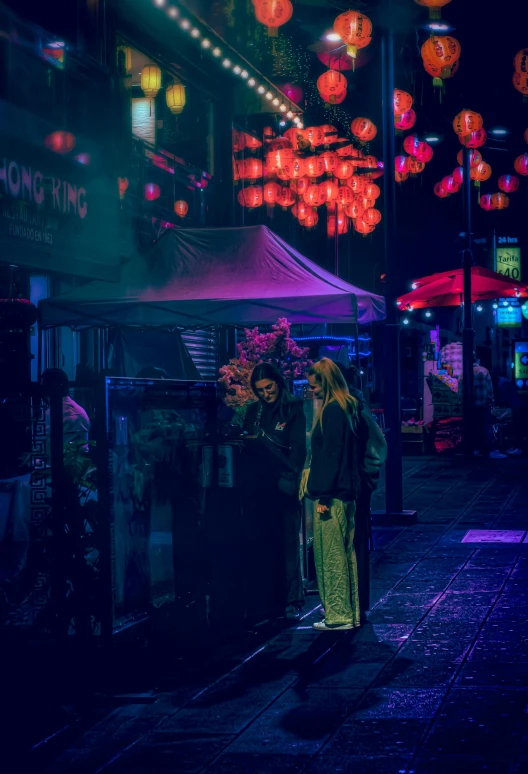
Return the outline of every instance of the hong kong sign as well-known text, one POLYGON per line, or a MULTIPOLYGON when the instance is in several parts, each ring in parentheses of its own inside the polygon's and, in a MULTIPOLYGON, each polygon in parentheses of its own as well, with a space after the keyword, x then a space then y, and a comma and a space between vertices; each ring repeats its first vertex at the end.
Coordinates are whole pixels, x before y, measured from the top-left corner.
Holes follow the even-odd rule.
POLYGON ((77 146, 83 153, 55 152, 46 147, 45 139, 54 128, 34 117, 29 132, 26 112, 0 101, 0 262, 101 279, 118 279, 119 254, 118 209, 117 185, 106 173, 101 155, 89 141, 77 137, 77 146))

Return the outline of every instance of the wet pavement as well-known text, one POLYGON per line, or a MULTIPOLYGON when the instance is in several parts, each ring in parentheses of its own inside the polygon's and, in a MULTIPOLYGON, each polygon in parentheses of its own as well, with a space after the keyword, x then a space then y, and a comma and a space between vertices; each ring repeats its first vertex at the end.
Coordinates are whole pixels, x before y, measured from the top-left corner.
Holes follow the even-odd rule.
MULTIPOLYGON (((367 625, 357 632, 315 633, 310 624, 319 619, 317 596, 308 597, 303 621, 229 660, 211 681, 211 674, 195 675, 188 684, 159 692, 150 701, 122 704, 89 727, 79 731, 53 761, 36 763, 25 771, 95 774, 368 774, 468 774, 528 774, 528 467, 525 460, 475 461, 412 458, 405 461, 405 507, 419 510, 418 524, 375 528, 372 561, 372 608, 367 625), (461 542, 471 529, 473 538, 512 540, 527 542, 461 542)), ((383 491, 376 494, 374 508, 383 506, 383 491)))

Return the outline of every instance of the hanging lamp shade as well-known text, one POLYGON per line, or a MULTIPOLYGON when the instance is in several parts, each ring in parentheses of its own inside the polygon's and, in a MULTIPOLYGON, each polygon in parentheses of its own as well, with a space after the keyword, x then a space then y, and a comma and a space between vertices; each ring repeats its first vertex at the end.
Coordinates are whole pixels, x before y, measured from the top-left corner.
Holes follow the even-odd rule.
POLYGON ((166 88, 166 103, 172 113, 177 115, 182 113, 186 103, 186 98, 185 87, 179 80, 175 79, 173 83, 166 88))
POLYGON ((161 87, 161 82, 162 78, 161 69, 155 65, 147 65, 142 68, 140 82, 140 86, 146 97, 155 98, 161 87))

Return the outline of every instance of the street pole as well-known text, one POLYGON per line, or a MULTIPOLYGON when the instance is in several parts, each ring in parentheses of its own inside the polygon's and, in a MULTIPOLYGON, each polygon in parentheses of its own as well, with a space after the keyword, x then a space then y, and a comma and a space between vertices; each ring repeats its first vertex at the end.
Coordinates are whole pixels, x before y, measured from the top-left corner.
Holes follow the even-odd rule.
POLYGON ((396 209, 394 109, 393 105, 394 85, 394 31, 388 28, 381 39, 383 157, 385 166, 384 185, 385 260, 386 286, 386 319, 384 327, 384 369, 386 434, 388 449, 386 468, 386 511, 373 514, 374 520, 392 523, 415 523, 417 512, 403 511, 403 482, 401 420, 400 325, 397 305, 398 289, 398 253, 396 209))
POLYGON ((466 246, 463 254, 464 258, 463 266, 464 270, 464 318, 463 341, 463 441, 464 451, 467 456, 472 456, 473 452, 473 363, 474 341, 472 291, 472 267, 473 263, 472 242, 472 212, 470 166, 471 156, 471 149, 466 147, 464 151, 464 164, 463 179, 466 227, 466 246))

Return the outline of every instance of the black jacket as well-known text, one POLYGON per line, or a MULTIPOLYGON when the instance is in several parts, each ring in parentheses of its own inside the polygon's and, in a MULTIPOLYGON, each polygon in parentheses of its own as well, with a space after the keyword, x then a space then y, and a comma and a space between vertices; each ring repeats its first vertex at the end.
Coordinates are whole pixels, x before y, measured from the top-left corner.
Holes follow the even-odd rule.
POLYGON ((359 441, 358 432, 350 421, 349 416, 335 401, 327 405, 322 415, 322 429, 318 422, 312 433, 311 445, 312 455, 308 486, 309 498, 319 500, 322 505, 329 505, 332 497, 345 501, 356 501, 360 493, 360 474, 359 441))

